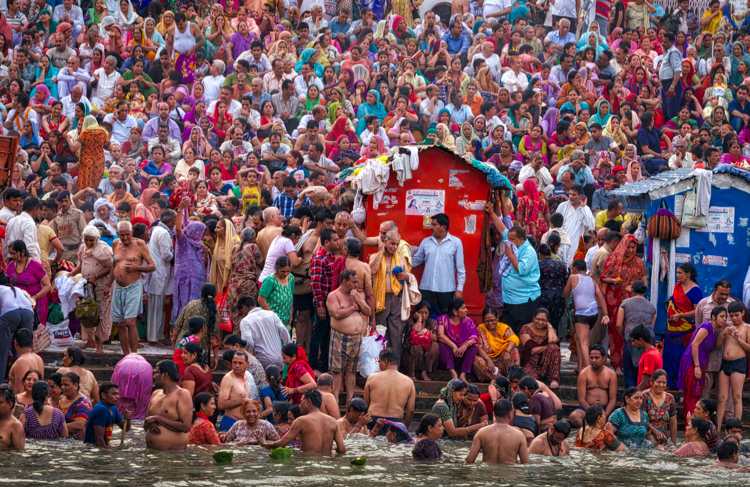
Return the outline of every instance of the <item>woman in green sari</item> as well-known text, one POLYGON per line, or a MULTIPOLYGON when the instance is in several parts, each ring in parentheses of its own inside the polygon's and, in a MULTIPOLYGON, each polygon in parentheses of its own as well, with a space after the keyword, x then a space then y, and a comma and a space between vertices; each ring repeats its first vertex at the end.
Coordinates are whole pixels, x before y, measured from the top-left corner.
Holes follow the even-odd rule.
POLYGON ((105 0, 96 0, 95 5, 87 10, 84 17, 84 21, 86 26, 94 25, 98 26, 102 20, 105 16, 109 15, 107 5, 105 0))
POLYGON ((590 117, 588 125, 590 126, 594 123, 598 123, 601 127, 605 127, 610 118, 612 117, 610 103, 606 100, 600 100, 596 105, 595 113, 590 117), (606 106, 606 112, 602 109, 605 104, 606 106))
POLYGON ((320 93, 319 86, 312 84, 308 87, 306 96, 299 100, 297 119, 300 120, 305 115, 311 112, 316 105, 324 105, 325 101, 320 93))
POLYGON ((53 20, 52 19, 52 13, 47 9, 40 10, 39 19, 36 23, 36 28, 41 34, 41 38, 44 45, 49 45, 50 35, 55 34, 59 23, 53 20))
POLYGON ((745 51, 742 42, 737 41, 732 44, 732 52, 730 56, 731 66, 731 72, 729 78, 729 85, 736 92, 737 88, 744 82, 744 76, 739 71, 739 66, 741 62, 745 62, 746 66, 750 66, 750 56, 745 51))
POLYGON ((474 131, 474 127, 469 122, 465 122, 461 125, 460 136, 456 140, 456 150, 459 155, 463 157, 467 153, 473 157, 477 156, 474 154, 475 149, 474 142, 480 140, 474 131))
MULTIPOLYGON (((142 76, 144 81, 138 83, 141 92, 146 100, 153 91, 158 93, 157 86, 153 81, 148 74, 144 72, 144 60, 140 58, 133 61, 132 69, 125 72, 122 76, 122 80, 131 81, 140 76, 142 76)), ((129 87, 129 83, 127 83, 125 87, 129 87)))
POLYGON ((512 140, 513 145, 517 148, 520 144, 522 137, 527 134, 526 130, 530 120, 526 116, 527 105, 524 103, 513 103, 507 113, 507 117, 510 123, 506 124, 507 128, 513 135, 512 140))

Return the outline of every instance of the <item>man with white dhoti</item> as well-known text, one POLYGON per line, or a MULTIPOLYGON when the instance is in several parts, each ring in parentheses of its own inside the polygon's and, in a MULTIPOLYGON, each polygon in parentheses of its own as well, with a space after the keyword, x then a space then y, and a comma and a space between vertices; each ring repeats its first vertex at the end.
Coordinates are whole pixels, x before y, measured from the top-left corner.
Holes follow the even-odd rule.
POLYGON ((81 336, 86 342, 83 348, 93 348, 95 343, 97 353, 103 353, 103 342, 109 339, 112 328, 112 323, 110 317, 110 299, 104 298, 103 294, 109 275, 113 268, 112 249, 108 244, 100 240, 100 231, 92 225, 87 225, 83 231, 83 242, 76 253, 79 263, 69 274, 70 278, 80 273, 84 279, 94 286, 94 293, 99 311, 99 319, 98 326, 94 328, 81 327, 81 336))
POLYGON ((595 219, 591 210, 585 203, 585 198, 582 186, 574 184, 569 191, 569 199, 558 206, 557 213, 563 214, 564 220, 562 228, 568 234, 570 241, 570 246, 566 257, 565 262, 572 263, 579 244, 580 237, 586 232, 595 228, 595 219))
POLYGON ((167 297, 173 295, 173 278, 174 236, 173 229, 177 215, 171 208, 161 212, 161 218, 152 228, 148 247, 156 268, 151 274, 148 292, 148 300, 147 339, 150 345, 155 346, 156 342, 165 338, 164 330, 165 306, 167 297))

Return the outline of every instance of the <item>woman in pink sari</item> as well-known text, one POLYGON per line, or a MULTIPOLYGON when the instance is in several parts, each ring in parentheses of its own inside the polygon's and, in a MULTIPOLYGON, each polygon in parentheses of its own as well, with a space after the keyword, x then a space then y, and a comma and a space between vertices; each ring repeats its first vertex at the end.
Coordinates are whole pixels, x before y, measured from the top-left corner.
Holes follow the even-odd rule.
POLYGON ((132 418, 140 420, 145 419, 148 405, 150 401, 153 384, 153 368, 145 358, 141 355, 133 353, 125 356, 116 365, 110 380, 119 386, 120 402, 118 407, 122 411, 127 410, 132 412, 132 418))
POLYGON ((446 314, 439 316, 436 321, 440 360, 450 372, 453 379, 458 378, 467 383, 466 374, 470 372, 475 358, 478 353, 477 343, 479 338, 475 323, 468 316, 466 304, 462 299, 453 299, 448 305, 446 314), (456 374, 458 369, 461 374, 456 374))
POLYGON ((11 284, 27 292, 31 297, 35 303, 35 309, 41 323, 46 323, 48 314, 49 294, 52 289, 50 278, 46 273, 42 264, 38 261, 30 257, 25 243, 21 240, 16 240, 10 244, 9 251, 10 261, 5 271, 11 284))

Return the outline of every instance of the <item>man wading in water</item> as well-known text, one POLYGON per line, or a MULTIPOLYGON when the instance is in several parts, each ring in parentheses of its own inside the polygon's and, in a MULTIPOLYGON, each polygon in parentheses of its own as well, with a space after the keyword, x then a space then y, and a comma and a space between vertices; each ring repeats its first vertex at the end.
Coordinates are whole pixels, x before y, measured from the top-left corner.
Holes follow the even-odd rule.
POLYGON ((300 407, 303 416, 296 418, 287 432, 281 439, 274 442, 266 442, 261 433, 256 433, 256 437, 260 446, 270 449, 285 447, 299 436, 300 442, 300 451, 307 453, 314 453, 326 455, 330 455, 335 440, 337 452, 342 453, 346 452, 342 434, 338 427, 338 421, 319 411, 323 399, 316 389, 308 389, 304 394, 300 407))
POLYGON ((156 450, 185 450, 189 440, 189 433, 192 426, 192 398, 189 391, 178 386, 179 372, 177 365, 172 360, 162 360, 155 366, 153 375, 155 390, 151 397, 144 423, 147 447, 156 450))
POLYGON ((104 299, 109 298, 111 292, 112 298, 110 316, 113 324, 117 325, 119 338, 124 355, 137 352, 138 335, 137 326, 137 316, 142 313, 143 305, 143 289, 142 272, 153 272, 155 268, 146 243, 142 240, 132 238, 132 225, 128 222, 122 221, 117 226, 119 239, 113 242, 114 268, 105 287, 103 294, 104 299))

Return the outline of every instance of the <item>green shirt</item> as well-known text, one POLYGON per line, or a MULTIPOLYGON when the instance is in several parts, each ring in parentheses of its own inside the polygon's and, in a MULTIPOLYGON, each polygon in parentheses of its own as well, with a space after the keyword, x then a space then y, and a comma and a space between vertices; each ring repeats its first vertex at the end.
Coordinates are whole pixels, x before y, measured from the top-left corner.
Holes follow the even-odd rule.
POLYGON ((263 281, 259 295, 265 298, 270 308, 279 318, 289 330, 291 330, 290 321, 293 301, 294 285, 294 279, 289 277, 287 286, 282 286, 273 273, 263 281))

